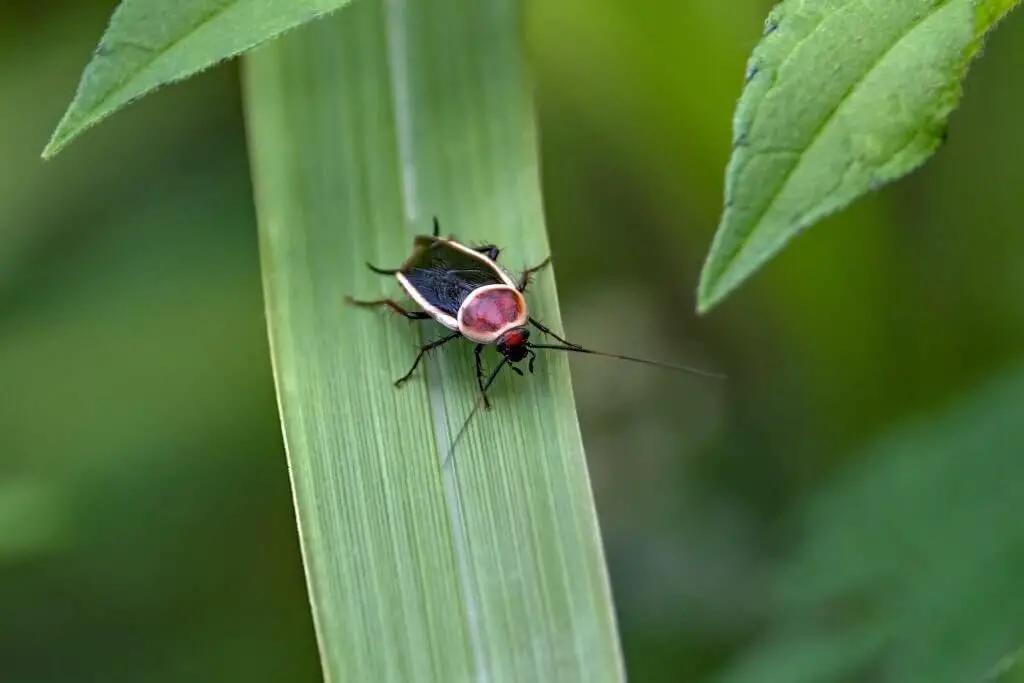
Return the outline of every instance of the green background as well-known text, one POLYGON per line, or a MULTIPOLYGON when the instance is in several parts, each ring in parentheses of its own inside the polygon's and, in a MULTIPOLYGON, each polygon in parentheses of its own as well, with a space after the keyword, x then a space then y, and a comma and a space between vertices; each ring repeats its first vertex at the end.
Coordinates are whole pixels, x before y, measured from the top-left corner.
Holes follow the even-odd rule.
MULTIPOLYGON (((631 681, 699 680, 722 667, 767 628, 773 577, 809 531, 791 522, 804 500, 868 455, 874 442, 921 414, 940 432, 948 410, 1003 374, 1012 378, 1024 354, 1023 192, 1024 17, 1010 15, 973 68, 945 148, 921 171, 813 228, 709 317, 693 314, 697 275, 718 219, 732 114, 748 56, 771 4, 760 0, 671 4, 660 0, 554 0, 525 4, 525 33, 537 92, 547 213, 568 335, 597 348, 681 361, 729 372, 729 382, 718 384, 601 359, 573 359, 573 377, 631 681)), ((236 64, 229 64, 148 97, 92 130, 50 163, 38 160, 115 5, 111 0, 17 1, 0 6, 0 599, 0 680, 13 682, 318 681, 318 664, 299 559, 269 366, 236 64)), ((1022 431, 1006 428, 971 447, 1024 454, 1022 431)), ((1008 542, 1023 545, 1019 506, 1001 517, 1008 542)), ((849 566, 848 556, 826 553, 825 575, 849 566)), ((957 550, 964 537, 937 525, 931 532, 957 550)), ((919 459, 925 462, 936 444, 921 437, 919 459)), ((965 446, 952 454, 966 460, 978 455, 965 446)))

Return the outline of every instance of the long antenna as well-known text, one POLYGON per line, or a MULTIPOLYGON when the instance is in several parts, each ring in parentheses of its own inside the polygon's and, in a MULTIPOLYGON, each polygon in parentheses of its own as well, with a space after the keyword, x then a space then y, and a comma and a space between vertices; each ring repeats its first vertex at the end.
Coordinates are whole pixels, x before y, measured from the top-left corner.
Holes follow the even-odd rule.
POLYGON ((707 371, 687 366, 676 365, 635 357, 612 353, 593 350, 578 346, 539 344, 530 343, 529 348, 556 350, 596 355, 640 363, 671 370, 690 373, 716 379, 725 379, 727 375, 707 371))
POLYGON ((449 448, 448 452, 441 464, 442 469, 446 465, 453 454, 457 445, 465 433, 470 421, 484 403, 487 391, 501 370, 509 361, 507 357, 503 357, 501 362, 492 372, 484 386, 472 409, 460 428, 449 448))

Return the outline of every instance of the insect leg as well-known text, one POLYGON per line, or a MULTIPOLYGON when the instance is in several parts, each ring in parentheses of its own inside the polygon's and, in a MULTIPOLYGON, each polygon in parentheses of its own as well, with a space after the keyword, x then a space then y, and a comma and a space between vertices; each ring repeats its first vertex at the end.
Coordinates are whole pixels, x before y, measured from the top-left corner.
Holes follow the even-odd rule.
POLYGON ((388 276, 392 276, 398 273, 400 269, 385 269, 377 267, 367 262, 366 264, 369 269, 375 273, 382 275, 388 276))
POLYGON ((482 352, 484 349, 484 344, 477 344, 474 351, 476 364, 476 372, 479 388, 482 396, 485 409, 490 409, 490 403, 487 397, 484 381, 484 376, 482 360, 482 352))
POLYGON ((371 301, 366 301, 356 300, 351 297, 345 296, 345 302, 351 305, 370 308, 375 307, 386 306, 395 312, 411 320, 429 319, 431 315, 422 311, 409 311, 405 309, 398 303, 390 299, 386 299, 371 301))
POLYGON ((412 366, 407 373, 393 383, 397 387, 402 385, 405 381, 409 379, 427 352, 444 344, 460 336, 460 332, 454 332, 446 336, 428 343, 421 346, 412 366))
POLYGON ((559 341, 571 347, 579 349, 580 348, 584 348, 579 345, 569 341, 558 335, 535 319, 530 317, 528 321, 540 330, 540 331, 553 337, 559 341))
POLYGON ((548 256, 543 262, 536 266, 525 269, 520 276, 517 287, 520 292, 525 291, 533 275, 547 267, 551 261, 551 256, 548 256))

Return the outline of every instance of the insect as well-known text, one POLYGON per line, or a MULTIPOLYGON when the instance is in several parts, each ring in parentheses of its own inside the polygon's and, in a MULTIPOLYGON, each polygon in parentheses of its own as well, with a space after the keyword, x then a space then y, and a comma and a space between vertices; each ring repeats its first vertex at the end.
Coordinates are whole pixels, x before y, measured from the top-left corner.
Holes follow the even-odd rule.
POLYGON ((449 334, 422 345, 408 372, 393 383, 399 387, 410 378, 428 352, 461 337, 475 344, 476 375, 480 396, 457 437, 456 442, 482 401, 484 408, 491 408, 486 392, 505 366, 522 377, 523 371, 515 365, 526 359, 529 372, 533 374, 537 349, 544 349, 598 355, 719 378, 723 376, 693 368, 671 365, 651 360, 588 349, 565 339, 531 316, 524 295, 532 277, 551 264, 550 256, 536 266, 526 268, 516 277, 497 262, 501 249, 494 245, 468 246, 451 237, 441 237, 439 221, 434 217, 432 234, 415 237, 411 255, 396 269, 387 269, 367 264, 371 271, 381 275, 395 277, 402 288, 421 310, 408 310, 392 299, 362 300, 345 297, 350 305, 371 308, 386 307, 410 320, 433 319, 449 330, 449 334), (494 345, 503 358, 488 376, 484 374, 482 354, 487 345, 494 345), (529 325, 561 343, 551 344, 531 342, 529 325))

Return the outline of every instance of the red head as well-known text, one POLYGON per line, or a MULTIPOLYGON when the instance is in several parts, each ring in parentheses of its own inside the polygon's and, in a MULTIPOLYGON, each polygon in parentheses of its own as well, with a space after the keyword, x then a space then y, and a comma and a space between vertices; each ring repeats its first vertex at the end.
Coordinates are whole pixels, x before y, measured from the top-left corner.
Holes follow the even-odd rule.
POLYGON ((520 362, 525 358, 529 351, 529 346, 528 342, 530 334, 526 327, 515 327, 503 333, 496 341, 496 348, 507 359, 512 362, 520 362))

